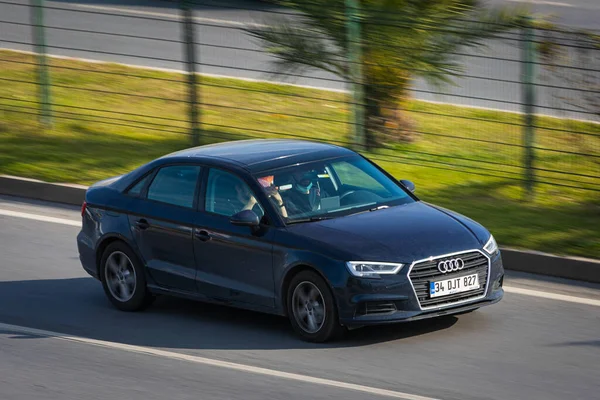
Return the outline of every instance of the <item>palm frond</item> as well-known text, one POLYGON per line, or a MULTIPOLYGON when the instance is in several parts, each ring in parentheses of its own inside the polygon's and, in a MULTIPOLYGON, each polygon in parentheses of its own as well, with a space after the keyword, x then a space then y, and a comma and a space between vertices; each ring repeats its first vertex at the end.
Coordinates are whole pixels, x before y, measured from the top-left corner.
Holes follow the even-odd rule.
MULTIPOLYGON (((499 34, 516 28, 526 12, 521 9, 498 8, 490 9, 483 8, 478 0, 362 0, 360 12, 364 71, 377 75, 366 77, 366 81, 391 89, 397 83, 401 91, 408 76, 412 78, 421 77, 437 85, 450 83, 462 70, 461 60, 456 55, 461 49, 484 47, 486 42, 499 34)), ((276 71, 289 73, 314 68, 332 73, 344 79, 350 79, 347 57, 348 47, 346 32, 345 0, 280 0, 276 2, 298 12, 298 16, 267 21, 268 28, 250 28, 249 33, 260 41, 263 47, 276 57, 273 63, 276 71)))
POLYGON ((348 70, 344 57, 340 52, 328 39, 324 34, 314 29, 292 23, 286 18, 273 21, 267 27, 251 28, 247 30, 250 35, 259 40, 265 49, 276 57, 274 64, 274 73, 300 73, 305 70, 311 68, 319 69, 334 74, 343 78, 347 78, 348 70))

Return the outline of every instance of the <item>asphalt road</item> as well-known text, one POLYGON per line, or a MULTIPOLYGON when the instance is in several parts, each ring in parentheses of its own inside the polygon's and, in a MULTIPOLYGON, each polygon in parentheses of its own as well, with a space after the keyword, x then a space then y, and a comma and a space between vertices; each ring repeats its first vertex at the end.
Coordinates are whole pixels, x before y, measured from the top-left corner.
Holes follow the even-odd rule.
POLYGON ((598 363, 600 356, 600 286, 512 273, 506 279, 507 294, 499 304, 467 315, 350 332, 346 341, 316 346, 298 340, 283 318, 163 297, 144 313, 126 313, 115 310, 105 298, 99 283, 86 275, 78 262, 75 240, 79 218, 78 209, 0 196, 0 398, 4 400, 57 399, 287 399, 340 399, 415 398, 504 400, 509 399, 592 399, 599 394, 598 363), (518 288, 595 300, 595 305, 517 294, 518 288), (62 218, 53 222, 22 218, 30 214, 47 218, 62 218), (56 332, 73 337, 39 334, 29 328, 56 332), (362 392, 343 385, 360 384, 362 392))
MULTIPOLYGON (((202 73, 257 79, 274 79, 266 72, 272 70, 270 62, 274 60, 240 29, 249 23, 264 22, 281 10, 256 0, 229 0, 220 2, 203 0, 196 9, 198 41, 206 45, 198 47, 202 73), (218 46, 234 47, 247 50, 220 48, 218 46)), ((181 39, 181 30, 177 20, 179 11, 173 1, 131 0, 57 0, 47 1, 46 26, 123 34, 176 41, 181 39), (160 20, 139 19, 135 17, 155 18, 160 20), (123 15, 102 15, 98 13, 123 15)), ((521 102, 519 50, 515 41, 492 42, 487 49, 478 51, 479 55, 504 58, 502 61, 472 56, 463 57, 466 78, 456 79, 456 86, 434 88, 421 81, 416 81, 414 96, 419 99, 515 111, 521 111, 521 102), (516 82, 495 81, 489 79, 506 80, 516 82)), ((171 69, 184 70, 182 45, 172 42, 95 34, 54 29, 48 29, 49 52, 53 54, 171 69)), ((538 13, 557 15, 560 22, 570 26, 589 29, 600 29, 600 4, 595 0, 534 1, 530 6, 538 13)), ((557 99, 557 95, 578 97, 573 91, 539 88, 536 101, 538 113, 589 119, 590 115, 560 111, 561 108, 574 108, 557 99)), ((31 51, 31 27, 0 22, 0 47, 31 51)), ((343 89, 347 86, 338 77, 318 71, 306 71, 301 78, 286 77, 286 82, 332 89, 343 89)), ((29 24, 28 7, 0 3, 0 20, 29 24)), ((491 0, 491 4, 523 4, 529 1, 503 0, 491 0)), ((28 4, 28 0, 9 0, 19 4, 28 4)), ((545 82, 560 86, 561 82, 545 82)))

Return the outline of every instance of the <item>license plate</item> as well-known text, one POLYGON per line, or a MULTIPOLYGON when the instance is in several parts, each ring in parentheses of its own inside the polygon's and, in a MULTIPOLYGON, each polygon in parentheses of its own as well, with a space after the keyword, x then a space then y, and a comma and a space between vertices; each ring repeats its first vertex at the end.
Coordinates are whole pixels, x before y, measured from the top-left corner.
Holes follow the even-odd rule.
POLYGON ((478 277, 478 274, 473 274, 471 275, 464 276, 457 278, 453 278, 432 282, 430 282, 430 298, 460 293, 480 288, 478 277))

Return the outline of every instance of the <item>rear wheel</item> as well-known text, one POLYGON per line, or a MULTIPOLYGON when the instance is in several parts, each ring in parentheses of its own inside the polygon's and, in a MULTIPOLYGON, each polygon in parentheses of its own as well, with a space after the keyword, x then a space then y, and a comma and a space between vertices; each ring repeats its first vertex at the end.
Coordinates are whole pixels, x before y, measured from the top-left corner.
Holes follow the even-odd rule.
POLYGON ((304 340, 315 342, 324 342, 338 337, 342 334, 343 329, 339 322, 337 308, 335 304, 333 296, 326 282, 317 274, 311 271, 302 271, 295 276, 290 283, 287 296, 288 315, 293 328, 304 340))
POLYGON ((144 308, 151 303, 153 297, 146 287, 146 282, 143 268, 141 263, 131 249, 124 242, 115 242, 106 247, 101 259, 101 266, 100 275, 105 293, 113 305, 119 309, 125 311, 136 311, 144 308))

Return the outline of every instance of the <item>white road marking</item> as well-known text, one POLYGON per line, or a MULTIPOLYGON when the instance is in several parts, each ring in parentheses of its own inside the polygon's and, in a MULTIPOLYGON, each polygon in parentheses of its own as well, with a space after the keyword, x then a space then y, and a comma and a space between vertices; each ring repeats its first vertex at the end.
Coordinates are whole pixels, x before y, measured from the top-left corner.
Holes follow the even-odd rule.
POLYGON ((543 5, 547 5, 561 7, 575 7, 574 5, 566 3, 549 1, 541 0, 508 0, 506 1, 513 2, 527 4, 543 5))
MULTIPOLYGON (((201 76, 237 80, 247 82, 265 83, 274 85, 295 87, 329 92, 348 93, 348 90, 341 89, 337 89, 308 85, 296 84, 285 82, 262 79, 239 77, 228 75, 205 73, 196 73, 201 76)), ((186 70, 147 66, 136 64, 121 63, 113 61, 107 61, 60 55, 50 54, 46 54, 46 57, 98 64, 109 64, 139 69, 182 74, 187 74, 186 70)), ((32 51, 12 49, 13 48, 0 47, 0 50, 8 51, 32 55, 38 54, 32 51)), ((489 109, 492 110, 513 113, 512 111, 505 111, 498 109, 489 109)), ((452 103, 445 103, 441 102, 440 104, 452 105, 452 103)), ((184 63, 182 61, 173 61, 173 63, 178 62, 184 63)), ((466 105, 465 108, 473 108, 470 106, 466 105)), ((419 100, 425 102, 430 102, 425 100, 419 100)), ((86 52, 93 52, 93 49, 86 52)), ((456 103, 457 106, 462 106, 456 103)))
POLYGON ((600 307, 600 300, 587 298, 578 297, 549 292, 545 292, 529 289, 520 288, 516 287, 506 287, 505 285, 504 290, 509 293, 513 293, 517 294, 548 299, 568 302, 593 306, 600 307))
MULTIPOLYGON (((503 286, 506 292, 547 299, 556 300, 578 304, 582 304, 600 307, 600 300, 586 298, 560 294, 549 292, 540 291, 509 286, 503 286)), ((0 209, 0 215, 11 217, 22 218, 60 224, 81 227, 81 222, 63 218, 50 217, 41 215, 15 211, 10 210, 0 209)))
MULTIPOLYGON (((199 76, 230 79, 248 82, 265 83, 275 85, 295 87, 329 92, 346 93, 350 91, 343 89, 336 89, 324 87, 291 83, 285 82, 262 79, 238 77, 232 75, 228 75, 205 73, 198 73, 199 76)), ((132 68, 182 74, 188 74, 183 70, 148 66, 137 64, 130 64, 111 61, 105 61, 101 60, 51 54, 46 54, 47 57, 99 64, 112 64, 132 68)), ((519 111, 514 111, 488 107, 468 105, 463 104, 429 100, 423 100, 417 98, 416 101, 433 104, 447 105, 469 109, 473 109, 495 111, 510 114, 522 115, 523 113, 519 111)), ((540 113, 536 113, 533 115, 549 118, 582 122, 594 124, 600 124, 600 121, 577 118, 568 118, 540 113)), ((37 53, 30 51, 13 49, 0 46, 0 50, 11 51, 26 54, 36 55, 37 53)), ((93 49, 88 51, 93 53, 93 49)), ((447 96, 452 97, 449 93, 447 96)))
POLYGON ((63 218, 52 217, 36 214, 21 212, 10 210, 0 209, 0 215, 4 216, 20 218, 28 219, 59 224, 81 227, 81 223, 82 222, 63 218))
POLYGON ((249 365, 190 355, 148 347, 125 344, 88 338, 49 331, 8 324, 0 323, 0 330, 10 331, 15 333, 45 337, 113 349, 123 350, 128 352, 154 356, 175 360, 185 361, 198 364, 279 378, 325 386, 361 392, 373 395, 409 400, 436 400, 432 398, 396 391, 326 379, 275 370, 249 365))
MULTIPOLYGON (((128 8, 99 6, 79 4, 73 4, 74 7, 88 9, 92 9, 102 11, 117 12, 156 17, 167 18, 175 20, 180 20, 181 16, 178 14, 161 13, 157 12, 137 10, 128 8)), ((224 26, 249 27, 266 27, 266 25, 261 25, 261 24, 219 19, 200 17, 194 17, 194 22, 219 24, 224 26)))

